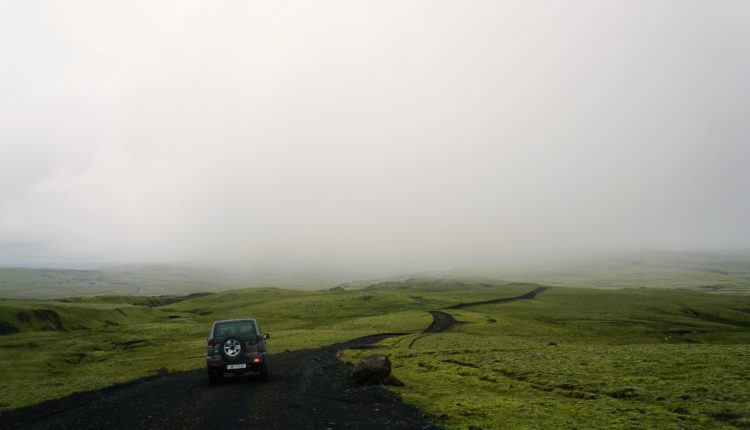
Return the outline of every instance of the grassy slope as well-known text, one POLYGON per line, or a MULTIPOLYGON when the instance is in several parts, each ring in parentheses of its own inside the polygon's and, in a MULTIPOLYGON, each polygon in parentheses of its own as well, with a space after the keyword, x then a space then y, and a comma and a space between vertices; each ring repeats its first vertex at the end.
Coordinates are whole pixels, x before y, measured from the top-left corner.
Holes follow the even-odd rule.
MULTIPOLYGON (((655 428, 749 428, 750 421, 750 298, 691 292, 634 289, 610 291, 582 289, 552 288, 534 300, 482 306, 451 312, 462 324, 450 332, 425 336, 414 335, 382 342, 395 365, 394 374, 406 383, 406 387, 397 389, 406 400, 437 416, 441 415, 451 427, 466 429, 475 426, 483 428, 655 428)), ((347 360, 354 360, 366 352, 348 350, 344 355, 347 360)))
MULTIPOLYGON (((405 282, 386 282, 363 290, 301 291, 274 289, 237 290, 184 300, 155 308, 136 304, 147 302, 145 297, 91 297, 62 301, 0 300, 0 319, 23 331, 0 337, 0 404, 7 409, 152 374, 161 369, 184 370, 202 367, 206 330, 214 319, 255 316, 272 336, 270 346, 275 352, 319 346, 378 332, 408 332, 413 334, 385 340, 383 351, 392 357, 395 375, 408 384, 398 390, 405 399, 444 419, 450 427, 518 428, 742 428, 750 426, 750 296, 652 289, 603 290, 552 288, 534 299, 451 311, 463 323, 447 333, 419 335, 431 320, 425 311, 461 302, 514 296, 532 289, 535 285, 416 279, 405 282), (58 314, 63 331, 58 330, 48 311, 58 314)), ((346 351, 343 357, 352 360, 366 351, 346 351)))
MULTIPOLYGON (((429 325, 431 318, 425 311, 457 302, 457 283, 446 283, 432 287, 433 295, 425 294, 425 289, 416 288, 420 294, 389 290, 363 291, 336 290, 315 292, 275 289, 255 289, 237 290, 194 298, 160 307, 134 305, 148 301, 143 297, 91 297, 61 301, 36 301, 0 300, 0 320, 22 331, 18 333, 0 337, 0 408, 11 408, 157 373, 158 369, 185 370, 203 367, 205 336, 213 320, 252 316, 258 318, 264 330, 273 334, 269 346, 272 352, 310 348, 380 332, 417 332, 429 325), (56 328, 52 312, 59 317, 61 326, 56 328)), ((526 288, 517 286, 460 285, 466 290, 491 295, 512 295, 526 288)))

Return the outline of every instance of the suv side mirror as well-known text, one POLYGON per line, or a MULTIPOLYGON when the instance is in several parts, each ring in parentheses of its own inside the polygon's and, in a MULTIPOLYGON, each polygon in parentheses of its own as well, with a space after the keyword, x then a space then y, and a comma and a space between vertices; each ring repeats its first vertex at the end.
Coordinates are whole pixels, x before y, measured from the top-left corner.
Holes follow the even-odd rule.
POLYGON ((270 338, 270 334, 266 333, 263 336, 264 339, 268 339, 270 338))

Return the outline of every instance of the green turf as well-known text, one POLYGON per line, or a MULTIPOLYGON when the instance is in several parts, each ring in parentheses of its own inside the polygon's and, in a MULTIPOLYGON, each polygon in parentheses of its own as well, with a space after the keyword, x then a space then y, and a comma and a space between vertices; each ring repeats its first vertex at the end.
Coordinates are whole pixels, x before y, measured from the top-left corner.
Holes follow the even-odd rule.
POLYGON ((457 293, 445 295, 446 290, 461 288, 485 296, 512 295, 524 288, 503 283, 494 285, 460 284, 450 282, 431 292, 423 288, 415 288, 417 294, 387 289, 347 291, 339 288, 325 291, 306 291, 265 288, 238 290, 175 301, 173 297, 107 296, 52 300, 16 300, 0 299, 0 326, 18 328, 19 333, 0 336, 0 407, 7 409, 157 373, 161 368, 170 372, 204 367, 205 339, 212 320, 253 317, 258 319, 264 331, 272 333, 269 347, 272 352, 310 348, 381 332, 418 332, 431 323, 431 317, 425 310, 457 303, 457 293))
MULTIPOLYGON (((750 428, 750 297, 663 290, 603 290, 551 288, 533 300, 481 306, 450 312, 462 323, 448 333, 413 335, 383 341, 383 352, 390 356, 394 364, 394 375, 406 383, 406 387, 394 389, 406 400, 443 419, 451 428, 619 428, 623 429, 750 428)), ((342 356, 350 362, 369 352, 347 350, 342 356)))
MULTIPOLYGON (((378 283, 359 290, 304 291, 267 288, 236 290, 196 297, 103 296, 55 300, 0 300, 0 327, 19 329, 18 333, 0 336, 0 407, 8 409, 165 371, 202 368, 206 333, 212 320, 254 316, 272 336, 269 345, 272 352, 310 348, 381 332, 410 333, 383 341, 383 351, 393 359, 395 375, 406 383, 404 388, 391 388, 451 428, 734 428, 750 428, 750 295, 662 289, 603 289, 551 288, 533 299, 449 311, 462 323, 449 332, 425 335, 420 332, 432 322, 427 311, 458 303, 516 296, 536 288, 533 284, 490 282, 485 279, 452 280, 416 279, 378 283)), ((353 350, 342 353, 343 359, 352 361, 370 351, 353 350)))

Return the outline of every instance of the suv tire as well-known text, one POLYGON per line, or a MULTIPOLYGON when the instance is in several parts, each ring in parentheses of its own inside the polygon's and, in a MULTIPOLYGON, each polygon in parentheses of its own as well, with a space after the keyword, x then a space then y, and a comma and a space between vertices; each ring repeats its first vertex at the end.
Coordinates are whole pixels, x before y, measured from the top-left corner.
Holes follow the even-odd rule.
POLYGON ((259 368, 258 379, 265 382, 269 380, 269 371, 267 362, 264 361, 259 368))

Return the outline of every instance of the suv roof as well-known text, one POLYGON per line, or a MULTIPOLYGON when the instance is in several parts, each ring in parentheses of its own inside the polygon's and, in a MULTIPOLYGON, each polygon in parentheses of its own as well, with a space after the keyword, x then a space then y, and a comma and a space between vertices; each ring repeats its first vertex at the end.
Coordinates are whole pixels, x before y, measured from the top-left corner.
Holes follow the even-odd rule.
POLYGON ((219 323, 225 322, 244 321, 255 321, 255 319, 253 318, 242 318, 240 319, 234 319, 220 320, 214 321, 214 324, 219 323))

